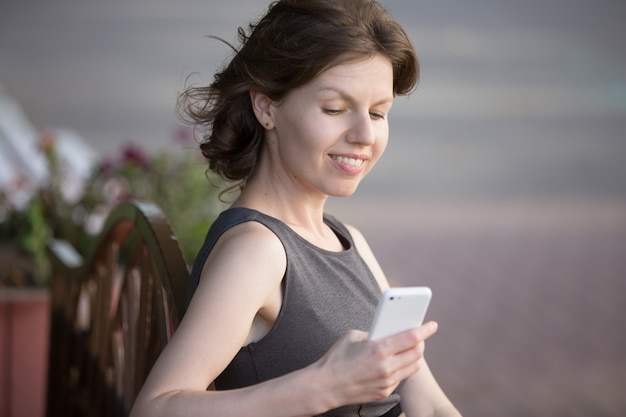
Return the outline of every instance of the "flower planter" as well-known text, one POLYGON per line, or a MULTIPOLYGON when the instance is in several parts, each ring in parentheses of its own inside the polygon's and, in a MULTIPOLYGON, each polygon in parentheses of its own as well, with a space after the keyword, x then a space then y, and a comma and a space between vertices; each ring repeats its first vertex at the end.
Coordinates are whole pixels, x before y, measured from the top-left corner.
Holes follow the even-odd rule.
POLYGON ((41 417, 45 416, 46 390, 50 317, 50 298, 48 290, 43 288, 34 288, 14 289, 0 288, 0 417, 41 417))

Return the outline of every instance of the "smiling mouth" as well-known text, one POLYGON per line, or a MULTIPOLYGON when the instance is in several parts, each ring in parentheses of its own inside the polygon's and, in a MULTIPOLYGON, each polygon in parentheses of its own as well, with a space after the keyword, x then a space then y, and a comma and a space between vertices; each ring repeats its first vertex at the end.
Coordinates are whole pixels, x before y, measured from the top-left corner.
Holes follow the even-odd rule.
POLYGON ((331 155, 332 158, 338 162, 342 164, 348 165, 352 167, 359 167, 363 164, 363 160, 359 159, 341 156, 335 155, 331 155))

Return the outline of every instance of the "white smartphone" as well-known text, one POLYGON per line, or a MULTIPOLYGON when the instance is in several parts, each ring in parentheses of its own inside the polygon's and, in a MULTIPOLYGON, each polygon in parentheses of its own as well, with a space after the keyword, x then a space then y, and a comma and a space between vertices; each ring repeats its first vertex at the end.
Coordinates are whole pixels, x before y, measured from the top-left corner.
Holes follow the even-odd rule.
POLYGON ((376 310, 375 317, 369 333, 369 339, 372 340, 390 336, 411 329, 421 326, 425 317, 433 293, 429 287, 420 286, 418 287, 401 287, 389 288, 383 293, 376 310))

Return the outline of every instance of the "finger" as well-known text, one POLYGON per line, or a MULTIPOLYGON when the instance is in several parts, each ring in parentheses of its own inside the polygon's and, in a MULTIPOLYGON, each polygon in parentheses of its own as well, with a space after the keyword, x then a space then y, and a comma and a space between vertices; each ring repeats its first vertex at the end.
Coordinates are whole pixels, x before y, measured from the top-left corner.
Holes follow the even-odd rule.
POLYGON ((396 384, 413 374, 419 371, 420 367, 420 361, 423 356, 423 350, 419 347, 424 344, 421 341, 420 344, 410 349, 408 349, 387 358, 383 367, 382 375, 385 375, 387 379, 387 383, 394 383, 396 384))
POLYGON ((357 341, 363 341, 368 339, 368 333, 363 331, 357 330, 350 330, 346 333, 349 335, 350 340, 357 341))
POLYGON ((406 350, 413 349, 422 342, 429 338, 431 336, 437 331, 438 327, 437 322, 431 321, 415 329, 410 330, 381 339, 380 340, 388 351, 389 354, 397 354, 406 350))

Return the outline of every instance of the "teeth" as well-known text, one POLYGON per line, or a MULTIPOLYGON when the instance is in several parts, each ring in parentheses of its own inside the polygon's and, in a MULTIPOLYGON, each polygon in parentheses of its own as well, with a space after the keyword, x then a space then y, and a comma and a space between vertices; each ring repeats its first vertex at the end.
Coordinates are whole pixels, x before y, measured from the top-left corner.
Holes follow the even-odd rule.
POLYGON ((334 156, 333 158, 339 162, 343 164, 346 164, 355 167, 359 167, 363 164, 363 160, 339 156, 334 156))

